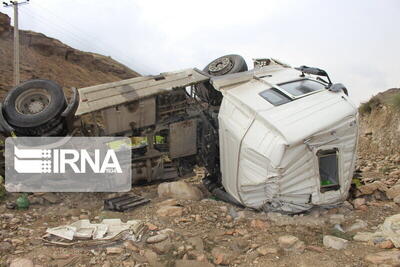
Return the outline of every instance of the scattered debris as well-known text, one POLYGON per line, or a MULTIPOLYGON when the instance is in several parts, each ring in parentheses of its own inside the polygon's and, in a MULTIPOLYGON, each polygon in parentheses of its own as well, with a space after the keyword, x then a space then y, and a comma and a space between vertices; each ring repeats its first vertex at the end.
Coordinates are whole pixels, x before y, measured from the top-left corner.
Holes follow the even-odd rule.
POLYGON ((383 240, 389 240, 393 243, 396 248, 400 248, 400 233, 399 229, 400 221, 400 214, 396 214, 385 219, 384 223, 378 226, 378 230, 374 233, 366 232, 360 232, 355 235, 353 239, 357 241, 362 241, 364 242, 369 241, 373 241, 380 238, 383 240))
POLYGON ((69 225, 46 229, 47 234, 43 238, 44 241, 56 245, 73 245, 82 244, 93 245, 102 243, 101 241, 115 241, 121 239, 124 233, 129 233, 131 239, 135 241, 140 240, 144 231, 145 227, 143 222, 135 220, 131 220, 124 223, 119 219, 104 219, 100 224, 93 224, 88 220, 80 220, 69 225), (101 242, 89 242, 91 241, 99 241, 101 242), (53 238, 58 236, 58 239, 53 238), (78 240, 74 242, 69 241, 78 240))
POLYGON ((16 201, 16 205, 18 209, 28 209, 30 204, 26 194, 25 193, 21 195, 16 201))
POLYGON ((107 210, 118 211, 120 212, 129 211, 137 207, 138 206, 146 204, 147 203, 151 201, 149 200, 137 195, 131 194, 125 194, 125 195, 112 198, 104 200, 104 209, 107 210))

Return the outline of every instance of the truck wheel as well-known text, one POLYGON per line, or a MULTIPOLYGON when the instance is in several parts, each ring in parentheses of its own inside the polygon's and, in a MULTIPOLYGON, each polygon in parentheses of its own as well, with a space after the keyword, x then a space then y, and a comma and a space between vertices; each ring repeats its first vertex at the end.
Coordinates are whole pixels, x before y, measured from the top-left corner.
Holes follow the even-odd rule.
MULTIPOLYGON (((214 60, 205 67, 203 71, 212 76, 220 76, 233 73, 243 72, 249 70, 245 61, 242 56, 236 55, 227 55, 221 57, 214 60)), ((207 82, 202 83, 195 86, 197 96, 203 101, 208 103, 214 106, 220 106, 222 99, 222 94, 218 91, 207 81, 207 82)))
POLYGON ((249 70, 245 61, 242 56, 236 55, 227 55, 221 57, 214 60, 205 67, 203 71, 213 76, 219 76, 232 73, 236 73, 241 72, 249 70))
POLYGON ((12 89, 8 94, 4 102, 4 115, 9 124, 21 129, 42 126, 58 117, 67 105, 63 90, 59 85, 52 81, 46 80, 30 80, 12 89))

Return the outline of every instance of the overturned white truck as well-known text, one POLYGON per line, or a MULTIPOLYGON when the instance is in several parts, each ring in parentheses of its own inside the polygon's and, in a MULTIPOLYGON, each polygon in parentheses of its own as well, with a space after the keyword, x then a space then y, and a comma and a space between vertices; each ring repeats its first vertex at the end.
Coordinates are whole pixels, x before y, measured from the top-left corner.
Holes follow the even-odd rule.
POLYGON ((342 84, 333 84, 324 70, 303 66, 295 69, 274 59, 254 59, 254 69, 247 71, 247 65, 241 56, 227 55, 212 61, 203 71, 192 69, 142 77, 75 90, 68 104, 60 87, 49 81, 41 80, 29 81, 11 90, 1 107, 0 130, 6 135, 53 136, 66 135, 121 135, 146 138, 144 142, 132 146, 132 182, 169 179, 184 175, 196 165, 205 166, 207 173, 204 183, 210 191, 220 198, 241 205, 261 210, 294 213, 305 211, 313 206, 338 204, 347 198, 355 164, 358 133, 357 109, 347 96, 347 90, 342 84), (93 120, 88 122, 88 113, 93 120))

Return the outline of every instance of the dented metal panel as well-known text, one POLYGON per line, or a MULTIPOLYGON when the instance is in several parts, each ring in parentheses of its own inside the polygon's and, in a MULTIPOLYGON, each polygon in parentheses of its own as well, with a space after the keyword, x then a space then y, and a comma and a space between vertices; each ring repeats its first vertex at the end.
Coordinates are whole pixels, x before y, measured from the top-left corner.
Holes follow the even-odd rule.
POLYGON ((148 126, 154 125, 156 121, 156 105, 155 96, 150 98, 145 99, 138 101, 134 101, 130 103, 109 108, 102 111, 103 117, 104 118, 105 134, 112 134, 125 132, 130 131, 134 128, 142 128, 148 126))
POLYGON ((200 82, 208 80, 210 78, 195 69, 186 69, 181 71, 162 73, 160 75, 154 76, 139 77, 131 79, 94 86, 79 89, 80 101, 78 109, 75 115, 78 116, 88 113, 119 105, 165 93, 175 88, 188 86, 200 82))
POLYGON ((170 158, 177 158, 197 154, 197 120, 187 120, 181 122, 170 124, 170 141, 169 145, 170 149, 170 158))

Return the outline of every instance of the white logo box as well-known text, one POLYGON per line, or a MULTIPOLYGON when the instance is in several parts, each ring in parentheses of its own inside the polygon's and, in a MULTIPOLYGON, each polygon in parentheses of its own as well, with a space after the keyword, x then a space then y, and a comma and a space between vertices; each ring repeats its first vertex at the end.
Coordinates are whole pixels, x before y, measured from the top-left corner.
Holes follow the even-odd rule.
POLYGON ((12 192, 128 192, 131 188, 131 139, 123 137, 11 137, 6 139, 5 154, 5 184, 7 191, 12 192))

